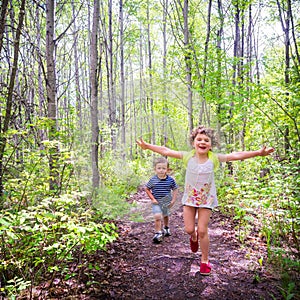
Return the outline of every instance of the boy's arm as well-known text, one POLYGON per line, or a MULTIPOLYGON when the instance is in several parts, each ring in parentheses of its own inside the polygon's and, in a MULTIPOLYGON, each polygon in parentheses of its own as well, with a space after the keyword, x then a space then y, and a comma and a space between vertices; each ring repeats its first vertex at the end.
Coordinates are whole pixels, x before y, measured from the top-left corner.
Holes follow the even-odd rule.
POLYGON ((173 190, 172 193, 172 199, 169 207, 171 208, 175 203, 177 198, 178 190, 178 188, 177 188, 173 190))
POLYGON ((181 152, 170 149, 164 146, 160 146, 148 143, 146 143, 141 137, 140 139, 136 141, 137 145, 141 147, 144 150, 150 150, 157 153, 161 154, 161 155, 175 158, 182 159, 182 154, 181 152))
POLYGON ((266 146, 263 146, 260 150, 250 151, 233 152, 224 156, 226 157, 226 161, 231 161, 242 160, 258 156, 266 156, 274 152, 274 148, 266 148, 266 146))
POLYGON ((150 190, 146 187, 145 186, 145 191, 153 204, 160 204, 158 202, 154 197, 150 190))

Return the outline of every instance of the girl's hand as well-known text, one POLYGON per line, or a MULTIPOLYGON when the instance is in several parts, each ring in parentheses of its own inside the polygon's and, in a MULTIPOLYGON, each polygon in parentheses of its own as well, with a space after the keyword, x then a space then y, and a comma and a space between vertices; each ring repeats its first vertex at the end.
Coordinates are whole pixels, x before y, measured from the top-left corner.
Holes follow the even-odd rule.
POLYGON ((136 141, 137 145, 141 147, 143 150, 147 149, 147 144, 141 137, 140 139, 136 141))
POLYGON ((266 148, 266 146, 263 146, 259 151, 259 155, 262 156, 266 156, 272 153, 273 151, 274 153, 274 148, 270 147, 271 148, 266 148))

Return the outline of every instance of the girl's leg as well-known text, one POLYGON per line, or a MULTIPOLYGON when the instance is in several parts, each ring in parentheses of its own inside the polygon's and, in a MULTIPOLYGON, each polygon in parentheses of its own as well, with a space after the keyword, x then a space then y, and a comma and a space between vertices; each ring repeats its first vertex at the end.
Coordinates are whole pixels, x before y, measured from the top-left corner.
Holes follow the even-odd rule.
POLYGON ((212 213, 211 209, 201 208, 198 211, 198 237, 200 242, 201 254, 202 252, 201 261, 203 263, 208 263, 209 247, 208 225, 212 213))
POLYGON ((195 221, 197 210, 197 208, 188 206, 184 206, 183 209, 184 225, 186 233, 190 235, 193 241, 197 241, 197 233, 195 229, 195 221))

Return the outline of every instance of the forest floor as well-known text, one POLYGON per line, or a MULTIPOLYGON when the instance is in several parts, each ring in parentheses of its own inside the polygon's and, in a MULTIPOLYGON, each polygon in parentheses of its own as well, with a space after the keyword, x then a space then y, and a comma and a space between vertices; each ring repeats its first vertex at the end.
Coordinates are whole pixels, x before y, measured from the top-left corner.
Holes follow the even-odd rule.
MULTIPOLYGON (((174 300, 195 299, 219 300, 276 299, 284 299, 280 290, 280 276, 267 262, 267 252, 265 243, 254 233, 242 244, 237 240, 233 222, 218 211, 214 211, 209 227, 210 243, 210 261, 212 265, 212 272, 210 276, 203 276, 199 274, 200 253, 192 253, 189 248, 189 236, 184 232, 182 207, 180 203, 180 195, 173 209, 170 220, 171 236, 165 238, 161 244, 155 244, 151 241, 154 234, 154 224, 151 212, 151 204, 146 194, 142 190, 129 199, 137 204, 132 213, 140 212, 144 218, 144 222, 136 222, 126 219, 117 222, 119 230, 119 238, 107 247, 107 251, 98 252, 94 255, 89 257, 89 266, 98 266, 97 270, 90 268, 87 273, 82 269, 77 275, 67 280, 58 277, 53 280, 50 287, 45 285, 35 289, 31 299, 134 299, 170 299, 174 300), (40 295, 35 297, 36 292, 40 295)), ((28 299, 25 295, 18 299, 28 299)))

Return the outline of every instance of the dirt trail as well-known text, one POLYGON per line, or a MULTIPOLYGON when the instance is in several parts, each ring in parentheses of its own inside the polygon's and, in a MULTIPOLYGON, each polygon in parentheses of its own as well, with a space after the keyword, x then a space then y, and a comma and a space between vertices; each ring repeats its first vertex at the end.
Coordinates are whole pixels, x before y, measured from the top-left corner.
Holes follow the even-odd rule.
POLYGON ((140 223, 125 221, 119 222, 120 238, 110 246, 107 253, 103 253, 102 261, 107 267, 94 274, 94 280, 101 284, 94 288, 90 299, 172 299, 176 300, 191 299, 231 300, 236 299, 283 299, 279 290, 279 280, 266 264, 266 250, 264 245, 258 237, 251 237, 251 243, 247 246, 242 246, 236 239, 230 220, 221 215, 218 211, 214 212, 209 228, 210 236, 210 260, 213 268, 211 276, 201 276, 199 272, 200 254, 191 252, 189 248, 189 237, 184 233, 182 208, 179 199, 173 210, 170 223, 172 236, 166 237, 162 244, 153 244, 152 239, 154 232, 151 211, 151 205, 146 195, 141 192, 133 199, 138 205, 137 209, 142 212, 145 221, 140 223), (258 262, 263 257, 262 264, 258 262))

